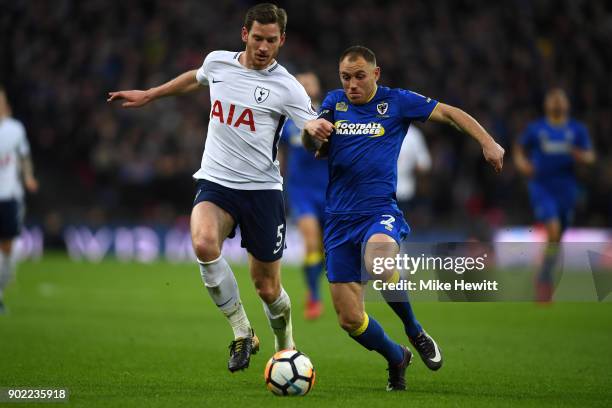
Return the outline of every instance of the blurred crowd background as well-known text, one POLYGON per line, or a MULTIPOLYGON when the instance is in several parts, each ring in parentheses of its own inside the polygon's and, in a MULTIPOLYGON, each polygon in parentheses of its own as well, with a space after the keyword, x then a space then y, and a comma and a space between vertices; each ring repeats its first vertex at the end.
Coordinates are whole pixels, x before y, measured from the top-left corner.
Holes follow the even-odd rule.
MULTIPOLYGON (((482 158, 477 143, 451 129, 430 124, 422 125, 433 159, 432 172, 419 178, 415 211, 407 218, 416 227, 463 228, 478 226, 528 225, 534 221, 527 202, 526 183, 517 173, 510 158, 513 142, 530 121, 542 115, 542 97, 548 87, 558 85, 566 89, 571 98, 573 115, 586 123, 599 158, 595 167, 580 169, 581 190, 576 222, 579 226, 610 226, 612 218, 612 68, 612 3, 604 0, 522 0, 498 2, 475 0, 441 1, 343 1, 331 2, 297 0, 276 2, 288 11, 287 41, 278 59, 293 73, 311 69, 320 75, 324 89, 338 88, 337 61, 339 53, 349 45, 362 44, 374 49, 383 72, 380 84, 407 88, 460 107, 475 116, 508 151, 503 174, 496 177, 482 158)), ((187 70, 199 67, 207 53, 215 49, 241 50, 240 30, 250 1, 152 0, 111 1, 107 0, 0 1, 0 82, 5 84, 16 117, 25 122, 42 191, 29 199, 29 220, 57 229, 68 223, 140 223, 169 224, 190 212, 194 188, 191 176, 199 167, 206 134, 210 105, 207 92, 159 101, 143 109, 127 110, 106 103, 107 91, 123 89, 142 89, 160 84, 187 70)))

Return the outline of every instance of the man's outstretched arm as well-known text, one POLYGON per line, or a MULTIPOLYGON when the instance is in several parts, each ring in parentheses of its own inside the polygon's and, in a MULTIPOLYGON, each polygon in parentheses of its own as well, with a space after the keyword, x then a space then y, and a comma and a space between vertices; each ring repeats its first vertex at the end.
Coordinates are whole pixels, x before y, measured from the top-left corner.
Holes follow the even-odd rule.
POLYGON ((197 69, 186 72, 171 80, 159 86, 145 90, 133 90, 109 92, 109 97, 106 102, 111 102, 115 100, 124 100, 122 107, 141 107, 154 100, 162 97, 185 94, 199 89, 202 85, 197 81, 196 76, 197 69))
POLYGON ((505 151, 474 118, 465 112, 458 108, 448 105, 439 102, 431 114, 429 120, 450 125, 463 132, 468 134, 479 142, 482 148, 484 157, 494 168, 496 172, 500 172, 503 166, 503 158, 505 151))

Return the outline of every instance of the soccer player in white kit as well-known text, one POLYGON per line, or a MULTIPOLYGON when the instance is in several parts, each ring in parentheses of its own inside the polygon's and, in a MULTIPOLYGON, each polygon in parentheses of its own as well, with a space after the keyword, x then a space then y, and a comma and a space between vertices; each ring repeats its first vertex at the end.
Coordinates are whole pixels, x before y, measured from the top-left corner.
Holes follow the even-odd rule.
POLYGON ((274 334, 276 350, 295 348, 292 333, 290 299, 280 283, 280 259, 283 253, 286 228, 281 178, 277 158, 277 149, 281 131, 287 116, 300 128, 317 115, 303 87, 275 59, 285 40, 286 12, 273 4, 261 3, 248 10, 241 35, 246 49, 240 52, 214 51, 207 55, 201 69, 189 71, 162 85, 151 89, 111 92, 107 101, 124 100, 123 107, 140 107, 160 97, 183 94, 208 86, 210 91, 211 109, 206 143, 201 167, 194 175, 198 182, 191 218, 191 234, 203 281, 212 299, 228 320, 234 332, 234 339, 231 343, 228 369, 232 372, 249 367, 250 355, 258 352, 259 344, 242 305, 235 277, 221 253, 223 240, 234 237, 236 226, 240 226, 243 247, 248 251, 250 273, 274 334))
POLYGON ((33 167, 30 157, 30 150, 24 127, 21 122, 11 117, 11 110, 4 89, 0 84, 0 314, 5 312, 3 298, 5 289, 13 276, 15 268, 15 256, 13 248, 14 239, 18 236, 21 230, 23 215, 23 190, 21 179, 21 174, 26 188, 30 193, 38 190, 38 183, 33 174, 33 167))
POLYGON ((401 146, 397 164, 398 164, 396 196, 400 210, 406 215, 408 215, 414 203, 413 199, 416 192, 416 177, 417 173, 426 172, 430 170, 432 164, 430 155, 422 132, 417 126, 411 125, 408 130, 401 146))

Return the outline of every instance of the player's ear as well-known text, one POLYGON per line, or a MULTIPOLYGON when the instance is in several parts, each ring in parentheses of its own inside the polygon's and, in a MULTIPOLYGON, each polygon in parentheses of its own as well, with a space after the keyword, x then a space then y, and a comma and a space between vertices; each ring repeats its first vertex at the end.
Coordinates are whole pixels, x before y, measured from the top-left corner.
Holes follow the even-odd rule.
POLYGON ((282 47, 284 44, 286 38, 286 34, 284 33, 280 36, 279 47, 282 47))
POLYGON ((376 66, 374 70, 374 72, 375 80, 378 81, 380 77, 381 72, 381 68, 378 66, 376 66))
POLYGON ((241 37, 243 42, 246 43, 247 43, 248 37, 249 32, 248 32, 247 28, 243 26, 241 32, 241 37))

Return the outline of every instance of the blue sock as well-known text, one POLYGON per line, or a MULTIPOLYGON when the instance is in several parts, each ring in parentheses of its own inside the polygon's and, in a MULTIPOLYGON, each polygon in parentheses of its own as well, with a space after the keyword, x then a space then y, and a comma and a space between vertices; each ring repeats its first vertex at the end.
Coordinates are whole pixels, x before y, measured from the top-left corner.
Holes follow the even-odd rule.
POLYGON ((310 299, 314 301, 320 301, 320 293, 319 288, 320 276, 323 270, 323 255, 319 252, 309 254, 305 257, 304 264, 303 268, 306 281, 310 294, 310 299))
POLYGON ((403 361, 404 353, 400 345, 391 340, 384 331, 384 330, 375 319, 365 314, 365 319, 361 327, 349 335, 368 350, 374 350, 383 356, 390 364, 398 365, 403 361))
MULTIPOLYGON (((417 320, 413 311, 406 291, 382 291, 382 294, 387 303, 396 314, 402 321, 404 325, 404 330, 408 337, 412 339, 419 335, 422 331, 422 327, 417 320)), ((394 275, 389 280, 389 282, 399 282, 399 273, 396 271, 394 275)))

